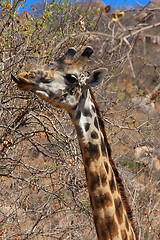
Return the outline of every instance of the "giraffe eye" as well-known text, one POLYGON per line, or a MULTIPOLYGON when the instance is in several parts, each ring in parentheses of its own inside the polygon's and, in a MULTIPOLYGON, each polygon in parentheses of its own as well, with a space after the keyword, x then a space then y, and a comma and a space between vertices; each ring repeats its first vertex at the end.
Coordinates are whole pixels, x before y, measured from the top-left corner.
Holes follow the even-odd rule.
POLYGON ((69 74, 67 74, 66 77, 67 81, 71 82, 69 83, 73 83, 77 82, 77 80, 76 76, 69 74))

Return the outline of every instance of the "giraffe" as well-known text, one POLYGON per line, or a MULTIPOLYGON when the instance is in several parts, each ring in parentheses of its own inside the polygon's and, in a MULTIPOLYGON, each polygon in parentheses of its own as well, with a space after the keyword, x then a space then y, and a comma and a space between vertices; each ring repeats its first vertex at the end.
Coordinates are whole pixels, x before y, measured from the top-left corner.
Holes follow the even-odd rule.
POLYGON ((132 216, 132 212, 127 199, 124 188, 117 169, 111 157, 111 150, 105 133, 104 124, 99 111, 98 106, 94 98, 91 88, 100 84, 103 80, 108 70, 104 68, 94 70, 90 76, 85 73, 84 68, 93 51, 92 47, 88 46, 84 50, 78 57, 75 49, 70 47, 65 54, 51 65, 41 66, 32 71, 19 73, 17 77, 11 75, 12 79, 16 82, 20 90, 27 91, 31 91, 45 101, 58 108, 65 109, 68 113, 75 127, 81 151, 86 177, 87 184, 92 210, 94 222, 98 239, 101 240, 134 240, 138 239, 135 229, 132 216))

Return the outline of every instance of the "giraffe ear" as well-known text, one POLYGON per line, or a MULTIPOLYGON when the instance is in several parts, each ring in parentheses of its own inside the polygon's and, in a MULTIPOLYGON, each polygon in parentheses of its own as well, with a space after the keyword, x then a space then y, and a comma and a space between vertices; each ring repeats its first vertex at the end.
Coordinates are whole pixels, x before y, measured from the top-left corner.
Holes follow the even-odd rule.
POLYGON ((106 68, 100 68, 102 69, 98 69, 94 71, 93 71, 91 75, 87 81, 87 82, 90 87, 94 87, 99 85, 103 80, 105 76, 108 71, 106 68))

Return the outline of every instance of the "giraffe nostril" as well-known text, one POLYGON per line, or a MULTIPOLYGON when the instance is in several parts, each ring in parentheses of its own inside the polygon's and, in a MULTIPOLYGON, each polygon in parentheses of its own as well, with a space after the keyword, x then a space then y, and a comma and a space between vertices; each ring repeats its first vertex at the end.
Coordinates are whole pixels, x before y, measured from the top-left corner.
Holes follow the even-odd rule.
POLYGON ((43 72, 39 70, 37 71, 37 75, 41 75, 42 77, 43 73, 43 72))

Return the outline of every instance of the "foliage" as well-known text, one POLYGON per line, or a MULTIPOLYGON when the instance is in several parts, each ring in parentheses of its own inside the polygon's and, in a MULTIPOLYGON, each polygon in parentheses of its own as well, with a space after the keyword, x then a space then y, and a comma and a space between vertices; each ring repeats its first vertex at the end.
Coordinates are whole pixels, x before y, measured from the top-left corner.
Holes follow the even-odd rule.
POLYGON ((30 93, 21 93, 10 79, 11 72, 15 74, 23 70, 27 71, 37 65, 50 64, 70 47, 74 47, 80 51, 85 45, 92 45, 95 52, 93 57, 90 61, 87 71, 91 71, 99 67, 108 67, 109 73, 102 86, 96 89, 96 95, 106 127, 107 134, 112 147, 113 158, 123 178, 129 193, 131 205, 134 210, 135 221, 140 239, 158 239, 159 235, 159 178, 155 164, 159 164, 155 160, 160 156, 159 127, 159 77, 159 56, 157 52, 158 40, 154 44, 151 30, 159 32, 159 9, 139 9, 123 13, 113 21, 113 14, 106 12, 104 7, 91 2, 83 3, 64 1, 52 1, 47 5, 32 6, 32 13, 19 11, 25 1, 17 0, 12 3, 8 0, 0 2, 0 178, 0 239, 96 239, 85 179, 83 165, 75 133, 70 120, 65 112, 53 108, 30 93), (143 25, 138 15, 142 12, 148 14, 147 22, 143 25), (136 154, 138 150, 142 151, 138 158, 136 154))

